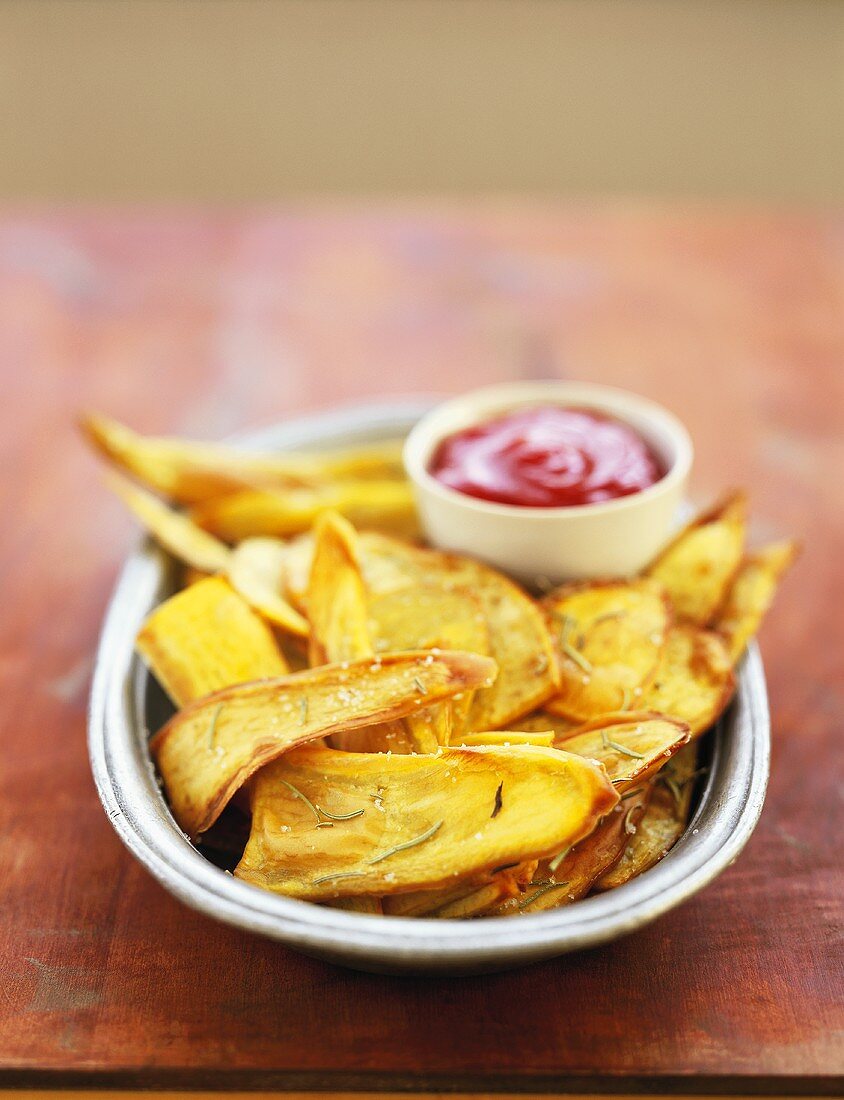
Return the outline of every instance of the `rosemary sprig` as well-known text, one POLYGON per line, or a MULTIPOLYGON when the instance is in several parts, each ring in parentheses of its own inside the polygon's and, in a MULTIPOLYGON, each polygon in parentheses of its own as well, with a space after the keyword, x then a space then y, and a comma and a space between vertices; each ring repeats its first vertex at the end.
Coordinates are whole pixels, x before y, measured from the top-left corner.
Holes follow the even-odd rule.
POLYGON ((312 880, 312 885, 317 885, 329 881, 334 881, 354 877, 359 877, 366 872, 339 872, 341 873, 329 874, 312 880))
POLYGON ((503 783, 503 779, 499 784, 495 792, 493 809, 490 816, 493 820, 502 809, 503 801, 502 797, 503 783))
POLYGON ((441 819, 419 836, 413 839, 397 845, 383 853, 382 853, 366 862, 370 865, 378 863, 402 851, 416 846, 430 839, 441 827, 445 823, 441 819))
POLYGON ((560 644, 563 648, 568 642, 568 637, 575 624, 575 621, 573 617, 567 614, 562 614, 561 619, 560 644))
POLYGON ((571 849, 571 845, 557 854, 548 864, 549 871, 553 874, 568 855, 571 849))
POLYGON ((626 792, 621 796, 621 800, 624 801, 645 790, 645 787, 638 787, 626 792))
POLYGON ((624 711, 629 710, 632 700, 632 696, 630 690, 625 686, 621 687, 622 693, 622 701, 619 708, 620 711, 624 711))
POLYGON ((414 683, 418 692, 423 695, 427 695, 428 693, 427 689, 418 676, 414 677, 414 683))
POLYGON ((320 812, 314 804, 297 788, 286 780, 282 779, 279 781, 306 804, 313 813, 317 823, 321 822, 320 812))
POLYGON ((303 696, 300 701, 300 725, 305 725, 308 719, 309 703, 308 698, 303 696))
POLYGON ((558 883, 554 882, 547 882, 534 892, 521 900, 518 905, 519 910, 523 909, 543 895, 552 890, 564 887, 568 887, 571 884, 567 881, 558 883))
POLYGON ((582 654, 567 641, 561 641, 561 647, 564 654, 584 671, 588 674, 593 672, 593 666, 582 654))
POLYGON ((216 729, 220 713, 223 708, 223 704, 219 704, 215 710, 212 716, 208 732, 208 749, 214 748, 216 735, 216 729))
POLYGON ((361 808, 346 814, 335 814, 325 810, 317 804, 316 808, 321 815, 331 821, 344 821, 353 819, 365 814, 365 809, 361 808))
POLYGON ((605 747, 625 756, 636 759, 646 759, 645 755, 629 748, 611 739, 607 738, 604 742, 605 747))

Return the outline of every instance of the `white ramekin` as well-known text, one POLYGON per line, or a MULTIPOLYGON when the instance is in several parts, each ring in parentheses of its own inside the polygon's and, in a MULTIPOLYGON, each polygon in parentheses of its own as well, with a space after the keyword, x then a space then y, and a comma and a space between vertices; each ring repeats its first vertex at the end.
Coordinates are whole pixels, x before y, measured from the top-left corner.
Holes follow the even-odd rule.
POLYGON ((616 388, 572 382, 527 382, 485 387, 439 405, 422 418, 411 431, 404 446, 404 462, 415 492, 423 530, 432 545, 477 557, 528 583, 632 574, 641 570, 654 557, 670 535, 683 500, 693 458, 693 446, 687 430, 675 416, 652 401, 616 388), (596 409, 628 423, 654 448, 668 472, 659 482, 645 490, 613 501, 569 507, 543 508, 506 505, 474 498, 442 485, 427 470, 438 442, 452 433, 518 407, 549 403, 596 409))

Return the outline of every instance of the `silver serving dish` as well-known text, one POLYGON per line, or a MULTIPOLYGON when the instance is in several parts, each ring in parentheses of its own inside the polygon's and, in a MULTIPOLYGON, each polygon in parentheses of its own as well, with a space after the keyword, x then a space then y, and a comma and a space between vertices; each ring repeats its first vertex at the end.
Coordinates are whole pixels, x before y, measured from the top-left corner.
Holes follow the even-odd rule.
MULTIPOLYGON (((465 973, 505 969, 604 943, 641 927, 698 892, 736 859, 752 832, 762 808, 769 770, 770 735, 765 678, 759 653, 753 646, 740 667, 737 697, 716 729, 708 735, 709 769, 695 794, 695 810, 685 835, 657 866, 621 888, 559 909, 528 916, 467 921, 415 919, 356 914, 270 894, 232 878, 198 851, 175 824, 160 790, 147 748, 148 733, 166 717, 160 696, 133 650, 134 636, 150 610, 171 591, 169 560, 147 541, 128 560, 117 582, 101 636, 89 712, 89 749, 93 774, 104 808, 121 840, 159 882, 187 905, 225 922, 281 941, 296 950, 359 969, 386 972, 442 972, 465 973)), ((304 418, 238 439, 238 443, 262 450, 335 446, 395 437, 405 433, 428 406, 417 401, 353 408, 304 418)))

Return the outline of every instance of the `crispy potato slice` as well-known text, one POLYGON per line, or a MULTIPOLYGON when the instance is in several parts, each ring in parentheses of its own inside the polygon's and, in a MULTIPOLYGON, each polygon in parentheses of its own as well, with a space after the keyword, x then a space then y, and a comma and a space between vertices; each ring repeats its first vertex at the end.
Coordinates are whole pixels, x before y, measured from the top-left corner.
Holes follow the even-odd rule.
POLYGON ((581 582, 563 586, 548 595, 541 603, 553 625, 560 656, 561 692, 544 705, 547 710, 575 721, 586 721, 603 714, 627 707, 655 674, 670 616, 662 587, 647 578, 630 581, 581 582))
POLYGON ((256 536, 287 537, 307 531, 322 511, 335 510, 350 519, 356 527, 390 531, 411 538, 418 532, 418 522, 411 488, 406 481, 396 479, 383 481, 351 481, 285 490, 245 489, 194 505, 191 516, 199 526, 224 540, 233 542, 256 536))
POLYGON ((494 731, 472 732, 462 735, 459 742, 462 747, 474 747, 482 745, 494 745, 506 747, 512 745, 538 745, 546 747, 553 747, 556 735, 552 729, 545 732, 531 732, 515 730, 513 731, 494 731))
POLYGON ((545 855, 584 837, 618 799, 600 768, 572 754, 539 747, 447 749, 428 757, 345 753, 311 746, 291 753, 258 772, 251 789, 252 833, 235 875, 277 893, 316 900, 348 893, 382 895, 451 885, 457 877, 468 877, 534 856, 545 855), (330 810, 336 823, 330 828, 320 828, 309 805, 330 810))
POLYGON ((747 555, 728 589, 725 600, 716 617, 714 627, 725 639, 731 660, 736 663, 742 655, 749 640, 757 633, 765 614, 773 601, 781 577, 795 560, 800 550, 796 542, 783 542, 770 545, 747 555))
POLYGON ((601 763, 618 791, 625 792, 656 772, 689 741, 689 728, 684 722, 651 712, 637 712, 608 715, 581 726, 577 732, 558 740, 556 744, 560 747, 601 763))
POLYGON ((477 692, 473 702, 468 728, 478 730, 506 728, 512 721, 534 709, 554 693, 559 681, 554 649, 544 618, 535 603, 515 584, 494 569, 458 555, 419 549, 393 539, 371 533, 361 536, 363 573, 368 585, 372 576, 382 589, 399 588, 406 584, 425 583, 468 592, 479 601, 489 632, 489 652, 498 664, 499 674, 492 688, 477 692))
POLYGON ((282 597, 281 590, 286 558, 284 544, 278 540, 266 538, 251 538, 237 544, 230 553, 227 575, 233 587, 273 625, 296 636, 306 638, 310 632, 308 621, 282 597))
POLYGON ((226 569, 230 558, 230 552, 227 546, 192 522, 188 517, 169 507, 154 495, 124 479, 113 474, 108 479, 110 486, 156 541, 165 549, 185 564, 210 574, 226 569))
POLYGON ((147 619, 137 637, 136 648, 175 704, 180 707, 221 689, 247 681, 284 675, 288 668, 270 629, 222 577, 212 577, 197 582, 173 596, 157 607, 147 619))
MULTIPOLYGON (((318 519, 315 528, 315 545, 307 597, 308 613, 312 626, 309 657, 312 666, 333 662, 350 661, 372 656, 373 648, 369 631, 367 598, 358 562, 357 535, 350 523, 337 513, 327 512, 318 519)), ((333 735, 332 745, 339 749, 367 748, 371 751, 435 751, 439 742, 437 734, 441 725, 450 730, 449 702, 444 702, 439 710, 427 707, 407 716, 402 723, 404 730, 382 727, 367 731, 365 743, 359 733, 346 731, 333 735)), ((421 648, 421 646, 396 644, 391 647, 393 652, 421 648)))
POLYGON ((350 523, 337 513, 327 512, 320 516, 315 525, 316 548, 313 557, 307 594, 308 615, 311 625, 309 657, 312 666, 335 662, 350 661, 372 656, 373 649, 368 630, 366 595, 357 559, 356 533, 350 523))
POLYGON ((595 882, 595 889, 604 891, 621 885, 647 870, 663 858, 685 830, 689 814, 697 756, 697 744, 689 744, 675 756, 657 778, 646 811, 618 862, 595 882))
MULTIPOLYGON (((380 652, 419 648, 443 648, 474 652, 486 655, 490 652, 489 633, 479 601, 468 592, 458 589, 448 589, 429 584, 417 584, 372 595, 368 603, 368 623, 375 650, 380 652)), ((443 712, 433 717, 434 733, 440 745, 459 741, 468 721, 474 693, 466 692, 449 704, 450 714, 443 712)))
POLYGON ((567 851, 563 850, 550 860, 540 861, 534 879, 519 896, 503 904, 498 911, 501 916, 516 913, 529 914, 567 905, 587 895, 595 882, 618 862, 645 813, 651 793, 651 783, 647 783, 634 790, 600 822, 590 835, 567 851))
POLYGON ((464 880, 457 886, 411 892, 386 896, 383 900, 383 910, 387 915, 436 918, 441 919, 469 919, 486 913, 506 900, 519 894, 520 890, 518 872, 512 868, 485 877, 476 883, 468 884, 464 880))
POLYGON ((679 624, 669 629, 658 669, 653 681, 640 698, 641 707, 668 715, 687 723, 693 736, 697 736, 713 724, 729 703, 736 685, 726 645, 716 633, 703 630, 691 624, 679 624))
POLYGON ((330 665, 274 679, 244 684, 206 696, 177 713, 151 741, 150 748, 162 778, 176 821, 193 838, 208 829, 234 794, 255 771, 300 744, 338 732, 390 722, 416 710, 423 695, 434 702, 491 680, 496 666, 488 657, 446 651, 429 663, 427 652, 417 652, 384 655, 375 663, 369 658, 346 666, 330 665))
POLYGON ((182 504, 194 504, 238 490, 246 485, 276 487, 307 486, 340 479, 392 479, 402 477, 401 441, 390 441, 324 453, 250 454, 226 445, 190 442, 175 438, 145 437, 107 417, 90 414, 80 420, 83 431, 96 450, 112 463, 156 491, 182 504))
POLYGON ((578 729, 581 724, 541 709, 511 723, 511 728, 516 731, 544 733, 546 731, 553 731, 556 739, 561 740, 578 729))
POLYGON ((649 567, 646 573, 664 585, 678 617, 706 627, 722 603, 741 562, 745 546, 747 501, 744 492, 736 492, 694 520, 676 536, 649 567))

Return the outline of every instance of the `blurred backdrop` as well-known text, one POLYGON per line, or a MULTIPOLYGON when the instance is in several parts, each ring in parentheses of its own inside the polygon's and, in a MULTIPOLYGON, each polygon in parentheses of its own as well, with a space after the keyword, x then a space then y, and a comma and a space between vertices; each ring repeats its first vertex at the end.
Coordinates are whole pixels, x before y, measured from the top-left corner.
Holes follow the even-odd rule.
POLYGON ((761 198, 826 202, 841 197, 844 184, 844 5, 836 0, 0 0, 0 199, 199 199, 260 200, 301 194, 522 192, 761 198))

